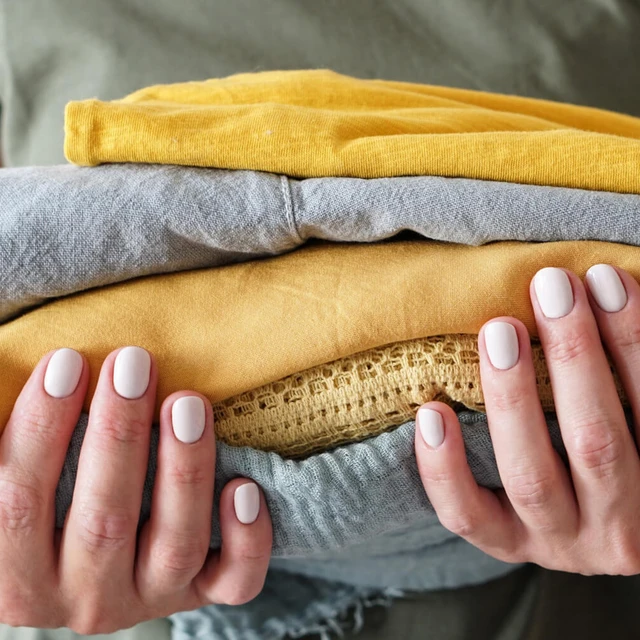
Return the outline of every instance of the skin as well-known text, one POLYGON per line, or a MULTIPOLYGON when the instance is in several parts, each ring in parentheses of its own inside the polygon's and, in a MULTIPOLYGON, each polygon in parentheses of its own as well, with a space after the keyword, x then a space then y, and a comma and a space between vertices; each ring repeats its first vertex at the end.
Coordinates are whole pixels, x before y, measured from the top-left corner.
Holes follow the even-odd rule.
POLYGON ((521 358, 508 370, 495 369, 490 363, 484 339, 485 323, 479 334, 481 378, 490 432, 504 489, 496 492, 477 486, 465 456, 460 425, 452 409, 435 401, 422 406, 437 410, 444 418, 444 442, 433 449, 416 432, 416 456, 423 485, 443 525, 487 553, 506 562, 532 562, 547 568, 589 575, 598 574, 634 575, 640 572, 640 461, 633 435, 629 432, 603 347, 609 351, 632 408, 637 439, 640 419, 640 286, 626 271, 614 267, 626 289, 628 301, 619 312, 603 312, 578 276, 565 269, 573 288, 574 306, 564 318, 546 319, 539 306, 532 280, 530 294, 540 338, 550 376, 557 416, 569 459, 569 471, 552 447, 537 392, 528 331, 520 321, 510 316, 492 319, 511 323, 517 332, 521 358))
MULTIPOLYGON (((184 445, 174 437, 170 422, 171 406, 180 396, 200 394, 185 391, 170 395, 162 404, 160 443, 151 517, 135 540, 158 371, 152 357, 150 386, 139 400, 125 400, 116 394, 111 380, 117 350, 106 358, 91 409, 87 434, 82 448, 73 502, 62 531, 54 529, 54 496, 68 444, 81 410, 89 378, 87 361, 75 392, 63 400, 48 397, 42 384, 51 352, 40 361, 22 392, 0 440, 0 619, 13 626, 68 627, 81 634, 108 633, 146 620, 215 603, 238 605, 253 599, 263 587, 272 546, 271 522, 262 491, 259 517, 250 525, 239 523, 233 508, 233 491, 248 480, 234 479, 222 491, 220 514, 223 544, 220 552, 208 552, 211 513, 201 506, 213 503, 215 440, 211 407, 208 401, 206 430, 198 442, 184 445)), ((477 485, 466 460, 460 426, 453 409, 434 401, 423 406, 438 411, 444 419, 444 440, 436 449, 427 445, 416 428, 415 451, 421 479, 443 525, 492 556, 508 562, 533 562, 545 567, 585 574, 640 574, 640 458, 628 428, 603 349, 609 350, 631 403, 636 425, 640 425, 640 286, 624 271, 616 268, 629 298, 623 310, 613 313, 603 312, 577 276, 567 270, 576 303, 564 318, 546 319, 539 308, 532 280, 530 294, 550 376, 558 418, 570 461, 569 472, 552 448, 537 393, 528 331, 517 318, 493 318, 513 324, 518 334, 520 360, 509 370, 494 369, 489 360, 482 327, 479 338, 481 377, 491 435, 504 490, 494 492, 477 485)))
POLYGON ((52 351, 40 361, 20 394, 0 442, 0 621, 13 626, 68 627, 80 634, 108 633, 178 611, 196 609, 211 603, 237 605, 253 599, 263 587, 272 547, 271 521, 262 491, 258 518, 251 524, 242 524, 235 515, 233 491, 248 480, 236 478, 223 488, 220 507, 220 523, 223 542, 221 550, 210 552, 211 507, 213 500, 216 449, 211 404, 205 401, 206 427, 199 441, 187 445, 175 438, 171 424, 171 407, 178 398, 198 393, 185 391, 170 395, 162 404, 157 471, 150 518, 136 535, 147 460, 158 373, 152 356, 150 383, 142 398, 131 400, 120 397, 113 387, 113 365, 119 349, 106 358, 91 406, 89 422, 81 452, 73 500, 63 530, 54 529, 55 491, 71 436, 80 414, 89 379, 89 367, 84 357, 82 375, 75 392, 65 398, 51 398, 44 389, 44 376, 52 351))

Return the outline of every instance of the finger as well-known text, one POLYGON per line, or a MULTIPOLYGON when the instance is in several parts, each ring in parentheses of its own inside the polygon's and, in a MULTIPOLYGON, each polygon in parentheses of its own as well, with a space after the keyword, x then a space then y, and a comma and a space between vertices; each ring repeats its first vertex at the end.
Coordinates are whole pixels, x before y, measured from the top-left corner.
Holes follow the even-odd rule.
POLYGON ((601 521, 613 513, 620 512, 621 503, 634 494, 640 481, 640 463, 624 415, 600 338, 597 325, 589 304, 583 284, 575 274, 563 269, 545 268, 538 272, 531 282, 530 293, 553 392, 555 407, 568 456, 581 516, 601 521))
POLYGON ((139 592, 144 601, 155 606, 162 599, 188 587, 205 563, 210 542, 215 469, 215 441, 211 403, 204 397, 190 391, 171 394, 164 402, 161 411, 159 448, 150 519, 143 529, 140 539, 136 577, 139 592))
POLYGON ((88 382, 89 372, 83 357, 76 350, 60 349, 45 356, 36 367, 17 400, 5 430, 0 438, 0 545, 0 564, 5 574, 10 566, 20 566, 23 579, 25 571, 37 571, 41 579, 46 567, 53 566, 53 535, 55 523, 55 493, 72 433, 79 417, 88 382))
POLYGON ((591 267, 586 274, 586 290, 589 303, 596 320, 600 335, 612 359, 632 410, 636 439, 640 443, 640 286, 632 276, 622 269, 609 265, 599 264, 591 267))
MULTIPOLYGON (((106 589, 118 595, 129 593, 132 584, 137 525, 139 518, 143 485, 148 461, 149 444, 157 381, 157 369, 148 352, 138 347, 126 347, 110 354, 104 362, 91 406, 88 425, 80 455, 73 499, 62 536, 60 561, 63 580, 68 588, 67 593, 82 591, 84 597, 104 597, 106 589)), ((88 603, 87 610, 93 610, 93 603, 88 603)))
POLYGON ((228 483, 222 492, 220 502, 220 520, 222 543, 220 551, 211 553, 202 571, 194 581, 194 589, 200 606, 211 603, 234 605, 244 604, 257 596, 263 588, 270 559, 272 544, 272 525, 265 498, 260 488, 254 482, 239 478, 228 483))
POLYGON ((569 533, 576 530, 578 523, 577 504, 568 474, 558 454, 553 448, 538 394, 529 336, 526 328, 519 320, 512 318, 496 318, 482 327, 478 339, 480 358, 481 381, 486 408, 488 423, 500 476, 507 495, 517 514, 528 528, 548 533, 554 531, 569 533))
POLYGON ((430 402, 420 407, 417 413, 415 444, 417 466, 426 492, 443 526, 492 556, 507 562, 514 562, 521 548, 524 533, 522 524, 510 509, 506 509, 495 493, 486 488, 478 486, 467 461, 460 425, 453 409, 439 402, 430 402))

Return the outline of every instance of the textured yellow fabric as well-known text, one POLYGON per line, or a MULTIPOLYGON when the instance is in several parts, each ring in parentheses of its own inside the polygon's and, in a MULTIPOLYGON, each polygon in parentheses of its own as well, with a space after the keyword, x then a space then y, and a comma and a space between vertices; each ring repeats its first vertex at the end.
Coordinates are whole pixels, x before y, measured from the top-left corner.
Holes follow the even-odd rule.
MULTIPOLYGON (((273 451, 285 457, 304 457, 347 443, 359 441, 379 434, 414 418, 417 408, 426 401, 439 400, 459 410, 465 408, 485 412, 485 403, 481 385, 477 334, 449 334, 397 343, 373 349, 309 369, 244 393, 213 405, 217 437, 232 446, 249 446, 260 450, 273 451)), ((551 385, 540 340, 532 339, 532 353, 539 397, 544 411, 555 411, 551 385)), ((623 407, 630 405, 610 356, 606 354, 623 407)))
POLYGON ((221 79, 148 87, 117 101, 105 102, 94 99, 68 103, 65 115, 65 153, 68 160, 79 165, 94 165, 106 162, 159 163, 270 171, 298 177, 351 176, 368 178, 407 175, 429 175, 461 177, 640 194, 640 119, 607 111, 526 98, 408 83, 356 79, 326 70, 301 71, 275 71, 236 75, 221 79))
POLYGON ((545 266, 565 267, 583 277, 590 265, 601 262, 615 264, 640 279, 640 247, 595 241, 539 243, 499 242, 478 247, 420 240, 363 244, 313 243, 287 255, 237 265, 142 278, 56 300, 0 326, 0 357, 3 394, 0 398, 0 426, 5 424, 14 401, 38 360, 49 350, 64 346, 78 349, 86 355, 91 365, 90 400, 103 359, 112 350, 123 345, 140 345, 155 354, 160 368, 158 404, 171 392, 194 388, 215 402, 303 370, 385 344, 448 333, 478 333, 483 323, 497 316, 510 315, 522 319, 532 336, 538 335, 529 296, 529 284, 536 271, 545 266))

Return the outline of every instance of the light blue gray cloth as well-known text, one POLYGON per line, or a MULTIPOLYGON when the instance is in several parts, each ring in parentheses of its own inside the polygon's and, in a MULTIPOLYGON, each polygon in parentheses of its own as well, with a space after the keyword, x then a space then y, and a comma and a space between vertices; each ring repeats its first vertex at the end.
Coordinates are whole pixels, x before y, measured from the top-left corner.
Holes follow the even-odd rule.
POLYGON ((640 245, 640 196, 553 187, 527 186, 499 182, 433 177, 385 178, 381 179, 325 178, 298 180, 267 173, 156 165, 115 165, 88 168, 65 166, 7 169, 0 171, 0 322, 49 298, 154 273, 164 273, 250 260, 290 251, 311 238, 353 242, 375 242, 408 230, 435 240, 477 245, 500 240, 543 241, 591 239, 640 245))
MULTIPOLYGON (((373 243, 409 229, 431 239, 477 245, 498 240, 544 241, 593 239, 640 245, 640 196, 434 177, 378 179, 323 178, 298 181, 265 173, 141 165, 109 165, 88 169, 67 166, 4 170, 0 172, 0 323, 47 299, 144 275, 238 262, 293 250, 310 238, 373 243)), ((413 451, 414 423, 408 423, 385 434, 299 461, 286 460, 275 454, 218 444, 217 483, 211 546, 221 544, 216 509, 224 483, 237 476, 252 478, 264 489, 274 526, 273 556, 266 589, 255 601, 238 608, 213 607, 173 616, 175 639, 202 637, 239 640, 277 639, 332 629, 337 613, 378 600, 386 603, 405 589, 432 589, 481 583, 516 568, 494 560, 441 527, 419 480, 413 451)), ((498 487, 500 482, 484 413, 459 412, 472 472, 483 486, 498 487)), ((57 494, 57 522, 60 527, 71 502, 78 458, 87 418, 83 414, 72 439, 57 494)), ((154 427, 140 522, 148 518, 156 457, 158 430, 154 427)), ((562 449, 555 414, 546 414, 556 448, 562 449)))
MULTIPOLYGON (((521 566, 499 562, 442 528, 420 482, 413 450, 415 424, 411 421, 385 434, 298 461, 286 460, 275 454, 218 443, 215 502, 212 517, 212 547, 217 548, 221 542, 217 516, 220 492, 229 479, 240 476, 253 479, 263 488, 274 526, 273 554, 265 590, 253 601, 241 607, 212 606, 172 616, 174 639, 202 638, 244 640, 274 640, 339 630, 335 616, 354 606, 358 611, 372 601, 390 603, 393 597, 401 596, 404 589, 419 590, 462 586, 484 582, 521 566)), ((471 470, 480 484, 490 488, 501 487, 485 413, 463 411, 458 413, 471 470)), ((84 415, 74 435, 57 493, 57 523, 60 527, 71 501, 77 461, 87 420, 84 415)), ((159 430, 152 430, 150 465, 144 489, 141 522, 148 518, 159 430)), ((566 465, 566 455, 555 414, 545 413, 552 441, 566 465)), ((631 410, 624 411, 630 429, 634 423, 631 410)))

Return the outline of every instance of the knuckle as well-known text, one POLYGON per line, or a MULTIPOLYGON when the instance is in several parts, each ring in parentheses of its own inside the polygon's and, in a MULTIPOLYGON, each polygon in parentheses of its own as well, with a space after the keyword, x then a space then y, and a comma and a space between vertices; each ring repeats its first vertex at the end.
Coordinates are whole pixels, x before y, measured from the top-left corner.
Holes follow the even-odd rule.
POLYGON ((271 550, 269 546, 262 544, 256 544, 256 540, 248 540, 244 543, 234 545, 233 553, 236 560, 242 563, 246 561, 252 564, 260 563, 267 560, 271 554, 271 550))
POLYGON ((239 582, 225 589, 221 604, 233 606, 239 606, 249 602, 259 595, 262 590, 264 583, 264 579, 261 581, 253 580, 250 582, 239 582))
POLYGON ((609 421, 603 418, 602 420, 594 421, 587 425, 580 426, 574 430, 572 448, 570 455, 584 468, 597 473, 599 477, 606 477, 612 475, 619 463, 623 455, 623 445, 620 438, 615 433, 609 421))
POLYGON ((203 469, 203 466, 193 462, 183 462, 185 463, 173 465, 168 471, 170 480, 177 485, 192 488, 197 488, 208 483, 211 476, 211 471, 203 469))
POLYGON ((55 428, 55 420, 52 420, 51 412, 47 410, 47 406, 40 406, 35 403, 30 403, 21 410, 18 419, 20 427, 17 433, 22 434, 26 437, 40 439, 46 438, 48 440, 53 439, 49 436, 53 436, 60 433, 59 429, 55 428))
POLYGON ((203 566, 207 556, 208 548, 208 540, 200 538, 175 537, 172 539, 155 545, 153 551, 153 562, 163 574, 168 574, 172 579, 189 574, 194 576, 203 566))
POLYGON ((44 592, 38 586, 19 584, 6 584, 0 591, 0 623, 15 627, 23 626, 38 627, 59 627, 64 625, 64 617, 63 608, 51 591, 44 592))
POLYGON ((434 486, 442 486, 451 485, 455 480, 454 474, 448 469, 442 469, 433 467, 430 465, 424 465, 422 472, 427 483, 434 486))
POLYGON ((37 526, 44 508, 44 499, 40 492, 33 487, 3 478, 0 482, 0 529, 25 532, 34 530, 37 526))
POLYGON ((80 506, 76 520, 79 536, 89 551, 96 552, 102 550, 122 550, 132 541, 135 536, 137 520, 127 511, 121 508, 108 510, 91 507, 85 504, 80 506))
POLYGON ((150 429, 150 422, 136 415, 128 415, 122 410, 113 410, 98 416, 91 421, 91 427, 99 442, 100 449, 109 452, 119 451, 123 444, 127 447, 145 445, 150 429))
POLYGON ((3 589, 0 593, 0 622, 13 627, 26 626, 31 622, 28 615, 29 607, 22 594, 14 589, 3 589))
POLYGON ((463 538, 468 538, 472 537, 478 532, 480 524, 478 517, 473 512, 460 512, 455 514, 439 515, 440 522, 446 529, 463 538))
POLYGON ((124 625, 114 624, 114 617, 113 613, 103 607, 85 606, 82 612, 76 615, 66 626, 81 637, 99 634, 107 634, 116 631, 124 625))
POLYGON ((529 395, 526 390, 519 388, 511 388, 503 388, 492 390, 490 396, 486 398, 486 403, 490 405, 494 410, 503 413, 523 413, 530 406, 529 395))
POLYGON ((558 336, 552 340, 544 347, 545 359, 551 360, 556 364, 564 365, 573 363, 578 359, 591 351, 598 345, 594 336, 587 326, 578 325, 558 336))
POLYGON ((518 545, 513 541, 514 543, 500 550, 496 557, 503 562, 510 564, 521 564, 531 561, 525 549, 518 545))
POLYGON ((505 489, 509 498, 514 505, 524 508, 537 510, 548 506, 554 491, 557 484, 554 480, 552 474, 542 469, 534 469, 532 470, 522 470, 508 475, 505 481, 505 489))
POLYGON ((624 326, 624 330, 617 330, 612 332, 611 339, 611 346, 620 350, 629 351, 640 355, 640 323, 632 322, 624 326))
POLYGON ((611 566, 607 567, 605 572, 610 574, 628 576, 637 575, 640 571, 640 547, 636 533, 629 531, 628 526, 617 530, 617 532, 609 533, 609 537, 612 559, 611 566))

